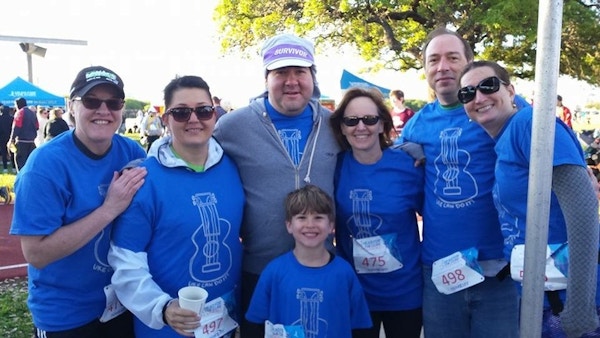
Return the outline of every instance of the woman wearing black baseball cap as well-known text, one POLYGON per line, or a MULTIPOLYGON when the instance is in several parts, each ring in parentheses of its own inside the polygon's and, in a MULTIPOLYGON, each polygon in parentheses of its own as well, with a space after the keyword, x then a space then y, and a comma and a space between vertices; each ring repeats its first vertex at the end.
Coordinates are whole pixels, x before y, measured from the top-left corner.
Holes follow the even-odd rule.
POLYGON ((146 153, 137 143, 115 133, 121 124, 124 105, 123 81, 115 72, 99 65, 82 69, 77 75, 71 89, 68 110, 75 121, 75 129, 62 133, 32 154, 16 180, 15 192, 20 198, 16 201, 10 234, 20 236, 24 256, 28 262, 29 288, 28 304, 36 330, 35 337, 133 337, 132 316, 120 304, 110 286, 113 271, 106 260, 113 221, 130 203, 134 195, 144 182, 145 168, 135 168, 118 173, 129 161, 145 157, 146 153))

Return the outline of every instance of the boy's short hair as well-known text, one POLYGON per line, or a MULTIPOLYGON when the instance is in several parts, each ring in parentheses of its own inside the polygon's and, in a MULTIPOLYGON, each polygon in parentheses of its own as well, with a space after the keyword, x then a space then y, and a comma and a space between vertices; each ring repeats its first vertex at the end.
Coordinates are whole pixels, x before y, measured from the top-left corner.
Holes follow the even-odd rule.
POLYGON ((327 214, 329 218, 333 221, 335 216, 334 213, 334 205, 333 200, 327 193, 317 186, 309 184, 288 194, 285 200, 286 221, 290 221, 296 215, 303 213, 308 213, 327 214))

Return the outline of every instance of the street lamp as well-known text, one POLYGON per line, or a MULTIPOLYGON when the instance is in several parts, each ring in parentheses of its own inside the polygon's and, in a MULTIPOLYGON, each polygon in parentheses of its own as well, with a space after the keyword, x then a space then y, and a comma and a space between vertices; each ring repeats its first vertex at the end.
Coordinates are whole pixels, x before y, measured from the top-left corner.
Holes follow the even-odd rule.
POLYGON ((22 51, 26 53, 27 57, 28 69, 28 81, 33 84, 32 59, 32 55, 36 55, 41 57, 45 57, 47 49, 43 47, 36 45, 36 43, 49 43, 69 45, 87 45, 87 41, 83 40, 58 39, 50 38, 20 37, 22 36, 8 36, 0 35, 0 41, 12 41, 19 42, 19 46, 21 47, 22 51))
POLYGON ((32 54, 42 57, 46 57, 45 56, 47 49, 40 46, 38 46, 33 43, 19 43, 20 46, 22 50, 26 53, 27 57, 28 71, 28 82, 33 83, 32 59, 32 54))

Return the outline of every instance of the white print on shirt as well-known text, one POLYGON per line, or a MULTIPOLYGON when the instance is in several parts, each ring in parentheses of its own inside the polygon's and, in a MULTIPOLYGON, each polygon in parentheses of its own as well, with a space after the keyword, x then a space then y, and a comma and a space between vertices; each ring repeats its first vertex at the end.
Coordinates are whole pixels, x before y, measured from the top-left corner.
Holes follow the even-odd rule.
MULTIPOLYGON (((113 271, 113 270, 108 263, 106 254, 100 255, 98 248, 102 244, 102 240, 106 233, 104 228, 99 234, 95 242, 94 247, 94 254, 96 262, 93 266, 93 270, 98 271, 104 273, 109 273, 113 271)), ((97 189, 99 194, 104 198, 105 198, 110 184, 100 184, 97 189)))
POLYGON ((353 214, 347 221, 350 233, 353 233, 351 226, 353 222, 357 229, 357 233, 353 236, 356 238, 365 238, 377 235, 377 231, 382 224, 382 220, 380 216, 370 214, 370 202, 372 199, 372 191, 368 189, 352 189, 349 197, 352 201, 353 214))
POLYGON ((400 269, 403 265, 400 255, 392 249, 396 240, 396 234, 385 234, 381 235, 376 232, 382 226, 382 217, 370 213, 370 202, 373 198, 371 189, 352 189, 349 197, 352 201, 353 215, 347 220, 347 224, 350 234, 354 233, 352 225, 357 229, 352 241, 354 267, 358 273, 386 273, 400 269))
POLYGON ((302 156, 302 153, 300 149, 299 142, 302 137, 300 129, 281 129, 277 131, 286 149, 294 164, 298 165, 302 156))
POLYGON ((323 291, 319 289, 309 288, 301 288, 296 290, 296 297, 299 301, 300 313, 301 318, 291 324, 292 325, 300 325, 304 328, 305 338, 313 338, 318 337, 321 331, 327 332, 328 328, 328 322, 324 319, 319 317, 319 307, 324 298, 323 291))
POLYGON ((214 194, 206 192, 207 193, 198 193, 192 196, 192 201, 193 205, 197 206, 200 216, 200 224, 192 236, 192 241, 196 250, 189 263, 189 268, 190 276, 197 282, 205 287, 217 285, 221 283, 229 276, 229 272, 232 266, 232 258, 231 249, 225 244, 231 230, 231 224, 225 219, 221 219, 216 206, 217 200, 214 194))
POLYGON ((511 215, 504 205, 500 202, 498 197, 499 195, 498 185, 495 184, 493 188, 493 198, 497 211, 498 209, 499 218, 501 225, 501 230, 504 237, 504 245, 509 247, 513 247, 515 245, 516 241, 521 235, 521 231, 518 227, 519 222, 519 218, 511 215))
POLYGON ((436 177, 434 187, 438 206, 445 208, 462 208, 474 203, 472 199, 477 196, 478 192, 477 182, 470 172, 468 166, 471 160, 471 156, 468 151, 459 148, 458 141, 462 133, 462 128, 449 128, 441 131, 440 135, 441 153, 435 158, 434 163, 436 170, 436 177))

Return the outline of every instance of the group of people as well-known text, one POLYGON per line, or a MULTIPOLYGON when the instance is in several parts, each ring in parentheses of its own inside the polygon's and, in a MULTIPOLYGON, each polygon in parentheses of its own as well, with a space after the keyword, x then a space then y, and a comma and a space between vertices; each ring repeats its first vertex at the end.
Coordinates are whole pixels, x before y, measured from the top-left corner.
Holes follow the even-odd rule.
MULTIPOLYGON (((430 33, 422 50, 426 78, 437 98, 400 125, 376 89, 350 88, 332 113, 320 105, 313 43, 286 33, 268 39, 262 49, 265 91, 234 112, 218 118, 209 86, 200 76, 177 76, 164 89, 165 111, 160 120, 169 132, 146 150, 118 133, 125 96, 122 79, 112 70, 97 66, 82 69, 71 86, 68 109, 76 122, 74 129, 35 151, 17 176, 15 210, 10 233, 19 236, 29 267, 29 305, 38 337, 163 337, 196 336, 232 337, 238 324, 242 337, 300 336, 309 337, 379 337, 380 326, 388 337, 420 337, 422 328, 426 337, 519 337, 519 289, 509 265, 521 263, 510 254, 524 245, 531 134, 531 106, 516 94, 505 70, 494 62, 476 61, 468 43, 452 30, 436 29, 430 33), (177 289, 191 284, 207 289, 209 296, 202 314, 179 307, 177 289), (417 214, 423 215, 423 240, 418 231, 417 214), (400 146, 395 146, 395 132, 401 127, 400 146), (52 171, 38 170, 51 165, 52 171)), ((558 120, 556 141, 565 146, 555 151, 549 243, 554 253, 563 255, 568 242, 568 268, 561 270, 568 283, 548 294, 550 302, 545 305, 544 337, 587 337, 598 335, 597 295, 598 201, 572 132, 558 120)))
POLYGON ((2 157, 3 167, 3 173, 8 173, 8 163, 13 162, 13 173, 18 172, 25 164, 29 156, 33 150, 63 132, 69 130, 67 122, 62 119, 63 111, 61 107, 55 107, 49 108, 41 106, 28 106, 25 98, 20 97, 15 100, 13 109, 4 106, 0 106, 0 140, 2 145, 0 151, 2 157))

